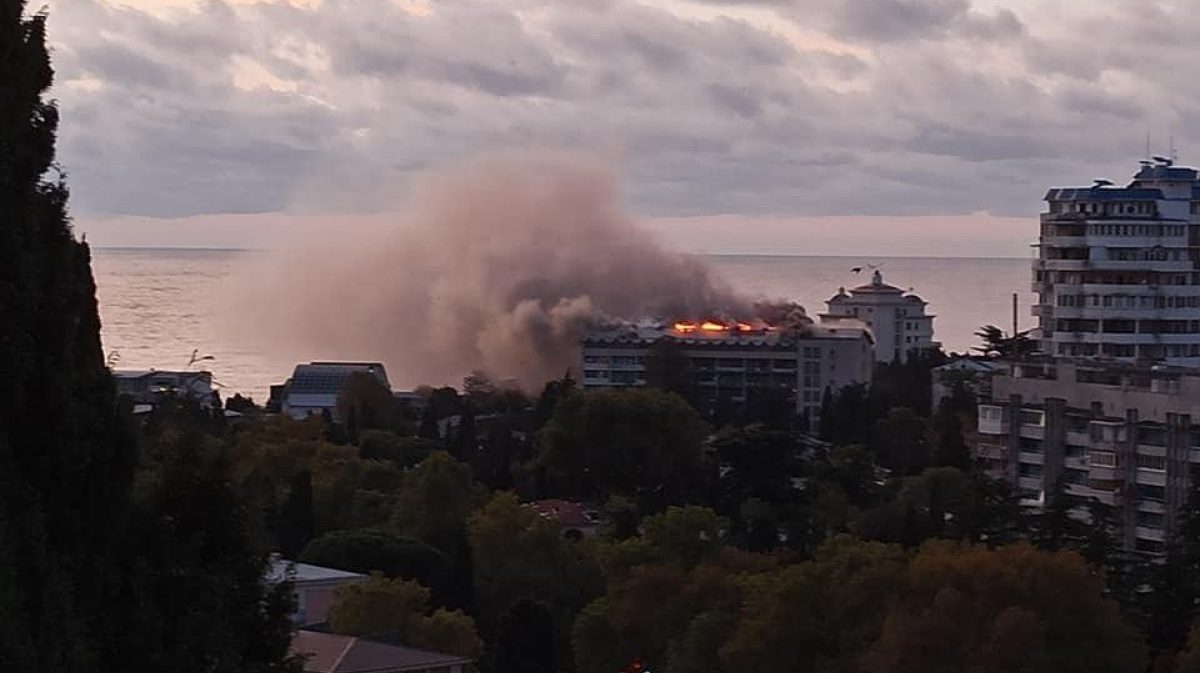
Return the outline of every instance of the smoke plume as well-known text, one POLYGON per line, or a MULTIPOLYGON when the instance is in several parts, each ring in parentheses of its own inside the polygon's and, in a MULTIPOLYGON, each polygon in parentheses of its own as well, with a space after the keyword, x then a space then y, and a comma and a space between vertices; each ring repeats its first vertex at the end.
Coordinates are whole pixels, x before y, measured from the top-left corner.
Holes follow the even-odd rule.
POLYGON ((514 379, 531 389, 578 366, 578 338, 590 326, 645 317, 703 316, 743 311, 746 303, 716 280, 702 261, 667 250, 620 209, 613 173, 577 156, 539 155, 488 159, 420 180, 402 218, 374 233, 334 231, 326 238, 274 256, 249 290, 236 303, 237 323, 245 337, 260 340, 259 346, 297 360, 347 358, 382 360, 397 385, 453 383, 477 368, 498 379, 514 379))

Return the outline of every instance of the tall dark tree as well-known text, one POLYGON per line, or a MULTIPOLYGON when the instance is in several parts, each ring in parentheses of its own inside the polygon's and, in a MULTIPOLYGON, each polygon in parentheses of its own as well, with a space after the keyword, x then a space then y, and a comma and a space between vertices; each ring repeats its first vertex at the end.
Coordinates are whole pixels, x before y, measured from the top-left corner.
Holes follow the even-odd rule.
POLYGON ((139 452, 101 351, 98 314, 88 246, 74 238, 67 213, 68 189, 54 159, 59 110, 43 97, 54 79, 46 44, 46 14, 27 15, 25 0, 0 0, 0 670, 36 673, 131 670, 283 671, 291 626, 285 614, 290 590, 284 584, 270 590, 264 583, 265 559, 251 553, 245 510, 234 496, 224 465, 208 465, 194 446, 186 453, 170 452, 171 462, 142 466, 143 482, 133 494, 139 452))
POLYGON ((59 109, 43 97, 54 79, 46 45, 46 14, 25 15, 25 0, 0 0, 0 662, 17 671, 98 670, 105 641, 116 636, 116 628, 103 613, 119 579, 112 564, 126 527, 135 453, 119 417, 114 385, 103 359, 89 248, 74 238, 67 214, 68 188, 54 161, 59 109))
POLYGON ((1172 655, 1179 652, 1185 643, 1189 629, 1196 619, 1200 608, 1200 468, 1193 466, 1190 478, 1190 490, 1188 498, 1178 514, 1178 525, 1168 546, 1165 558, 1150 569, 1149 591, 1143 593, 1147 623, 1147 641, 1153 653, 1172 655))
POLYGON ((436 405, 431 402, 427 402, 425 407, 422 412, 418 432, 420 438, 432 440, 441 440, 441 435, 438 423, 439 419, 437 415, 436 405))
POLYGON ((453 436, 453 442, 451 446, 451 455, 463 462, 472 463, 480 445, 477 433, 475 413, 472 405, 468 403, 463 408, 458 425, 453 436))
POLYGON ((971 461, 970 451, 963 437, 963 425, 960 416, 947 406, 943 406, 935 418, 935 428, 937 435, 937 442, 934 452, 934 466, 943 466, 954 467, 965 471, 969 469, 971 461))
POLYGON ((295 559, 314 536, 315 525, 314 520, 312 473, 306 470, 297 473, 292 481, 286 498, 280 510, 278 524, 279 550, 287 559, 295 559))
POLYGON ((493 670, 497 673, 552 673, 557 672, 555 647, 554 620, 550 610, 545 604, 531 599, 521 599, 514 604, 500 620, 496 640, 496 658, 493 670))

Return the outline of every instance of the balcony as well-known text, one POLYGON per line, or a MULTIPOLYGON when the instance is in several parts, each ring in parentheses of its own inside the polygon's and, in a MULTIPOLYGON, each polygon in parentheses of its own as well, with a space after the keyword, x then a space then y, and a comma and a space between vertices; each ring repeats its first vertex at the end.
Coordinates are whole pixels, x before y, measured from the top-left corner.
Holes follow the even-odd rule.
POLYGON ((1166 472, 1162 470, 1156 470, 1139 468, 1137 471, 1136 480, 1138 484, 1157 486, 1166 486, 1166 472))
POLYGON ((1089 464, 1089 477, 1091 480, 1106 481, 1124 481, 1124 468, 1113 467, 1089 464))
POLYGON ((1045 460, 1044 454, 1039 452, 1029 452, 1021 451, 1019 454, 1019 460, 1021 463, 1035 465, 1043 465, 1045 460))
POLYGON ((1067 431, 1065 434, 1065 443, 1069 445, 1087 447, 1090 443, 1090 434, 1085 431, 1067 431))
POLYGON ((1044 427, 1032 425, 1022 424, 1019 429, 1019 436, 1023 438, 1040 440, 1044 439, 1045 431, 1044 427))
POLYGON ((1137 538, 1161 542, 1165 540, 1165 531, 1162 529, 1137 526, 1135 529, 1135 535, 1137 538))
POLYGON ((1064 466, 1068 468, 1082 470, 1089 470, 1089 463, 1087 457, 1077 456, 1066 456, 1064 459, 1064 466))

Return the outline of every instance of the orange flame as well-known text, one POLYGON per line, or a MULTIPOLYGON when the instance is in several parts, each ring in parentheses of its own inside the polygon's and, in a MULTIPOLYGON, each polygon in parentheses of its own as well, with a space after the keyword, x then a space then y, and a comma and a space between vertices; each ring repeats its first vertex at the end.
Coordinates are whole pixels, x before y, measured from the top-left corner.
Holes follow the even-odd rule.
POLYGON ((720 332, 727 331, 728 327, 723 324, 711 321, 705 321, 700 325, 700 329, 707 332, 720 332))
POLYGON ((737 321, 737 327, 738 331, 743 332, 748 332, 755 331, 755 327, 751 324, 743 321, 737 321))
POLYGON ((686 321, 682 321, 674 323, 674 329, 681 333, 690 333, 696 331, 697 326, 694 322, 686 321))

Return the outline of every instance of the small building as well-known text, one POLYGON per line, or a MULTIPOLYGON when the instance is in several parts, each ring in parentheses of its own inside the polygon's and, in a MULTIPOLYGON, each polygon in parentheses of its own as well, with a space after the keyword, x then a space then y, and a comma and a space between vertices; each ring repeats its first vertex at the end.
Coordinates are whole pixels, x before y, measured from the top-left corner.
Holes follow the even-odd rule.
POLYGON ((542 518, 555 522, 560 526, 564 537, 575 540, 579 540, 593 535, 599 531, 601 526, 600 512, 577 502, 555 499, 547 499, 530 502, 526 506, 536 510, 542 518))
POLYGON ((953 397, 956 388, 961 387, 977 400, 986 400, 991 398, 991 383, 993 375, 1008 371, 1008 365, 1004 362, 982 358, 959 358, 931 370, 931 408, 936 410, 944 400, 953 397))
POLYGON ((336 421, 336 406, 339 393, 346 382, 355 373, 365 373, 375 376, 390 391, 390 386, 384 366, 378 363, 329 362, 315 362, 297 365, 291 377, 277 393, 280 412, 298 420, 317 414, 329 413, 336 421))
POLYGON ((875 270, 870 283, 853 288, 848 292, 842 286, 833 297, 827 301, 828 313, 822 316, 823 320, 831 318, 855 318, 862 321, 872 330, 875 340, 875 356, 879 362, 906 362, 911 353, 939 348, 939 343, 933 340, 933 321, 935 316, 925 314, 927 303, 921 297, 885 283, 881 271, 875 270))
POLYGON ((294 637, 290 649, 291 654, 304 658, 303 672, 308 673, 462 673, 473 670, 473 661, 468 658, 447 654, 431 652, 392 644, 379 640, 337 635, 315 631, 299 630, 294 637))
POLYGON ((278 557, 272 559, 267 578, 270 582, 292 581, 295 593, 297 608, 294 617, 295 623, 300 626, 307 626, 324 623, 327 619, 328 612, 333 603, 334 590, 341 586, 366 579, 366 575, 307 564, 294 562, 278 557))
POLYGON ((211 372, 203 371, 160 371, 156 370, 130 371, 112 371, 117 386, 118 394, 129 398, 136 405, 154 405, 166 397, 197 399, 206 404, 213 400, 213 376, 211 372))

